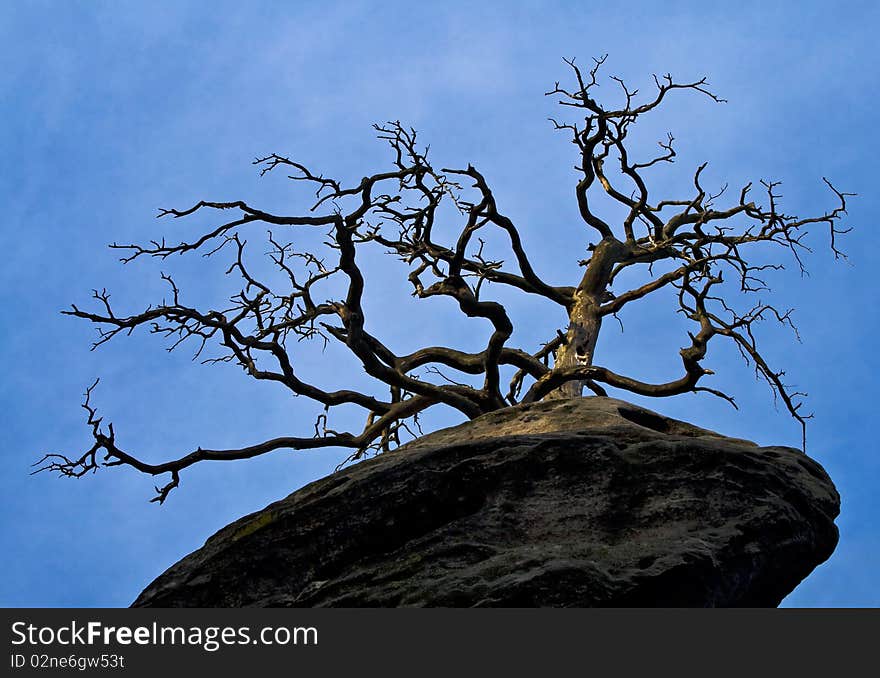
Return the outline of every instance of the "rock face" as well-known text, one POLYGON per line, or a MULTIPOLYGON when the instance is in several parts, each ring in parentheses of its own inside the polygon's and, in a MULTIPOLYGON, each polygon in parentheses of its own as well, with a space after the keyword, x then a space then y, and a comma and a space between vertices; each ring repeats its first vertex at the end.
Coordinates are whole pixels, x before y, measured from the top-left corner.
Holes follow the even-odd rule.
POLYGON ((794 448, 758 446, 698 428, 615 399, 596 397, 544 402, 495 412, 463 425, 433 433, 395 451, 344 469, 220 530, 203 547, 167 570, 138 597, 133 606, 200 607, 277 606, 618 606, 775 606, 811 571, 830 556, 837 542, 838 493, 821 466, 794 448))

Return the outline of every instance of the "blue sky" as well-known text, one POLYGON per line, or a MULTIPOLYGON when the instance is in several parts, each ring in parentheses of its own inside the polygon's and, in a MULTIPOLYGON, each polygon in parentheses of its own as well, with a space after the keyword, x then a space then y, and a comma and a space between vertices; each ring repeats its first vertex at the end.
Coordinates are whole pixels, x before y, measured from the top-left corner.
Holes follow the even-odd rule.
MULTIPOLYGON (((372 136, 371 123, 395 118, 417 128, 439 166, 475 164, 490 181, 503 211, 518 223, 539 271, 558 284, 571 284, 589 238, 578 224, 573 198, 572 148, 545 120, 559 111, 542 92, 569 76, 561 57, 591 58, 608 52, 608 72, 648 90, 654 71, 694 79, 706 74, 727 105, 681 96, 644 129, 649 145, 670 129, 678 139, 678 163, 662 176, 669 187, 681 186, 698 163, 710 160, 709 179, 718 184, 782 178, 786 208, 807 214, 831 204, 820 177, 861 195, 850 204, 849 264, 835 263, 820 232, 804 279, 791 270, 775 279, 775 300, 795 308, 803 342, 768 326, 764 347, 810 397, 809 452, 827 468, 843 496, 837 552, 784 602, 791 606, 875 606, 880 603, 876 495, 880 466, 872 441, 876 373, 876 214, 878 73, 874 40, 880 9, 874 2, 607 3, 544 2, 462 3, 9 2, 0 4, 0 68, 3 234, 0 424, 4 433, 0 544, 5 557, 0 599, 3 606, 122 606, 130 603, 148 582, 222 526, 329 472, 345 455, 338 451, 277 454, 243 463, 202 465, 191 470, 163 508, 150 503, 153 479, 114 468, 75 482, 27 472, 43 451, 77 451, 90 440, 79 406, 84 388, 101 376, 94 401, 126 447, 150 459, 167 459, 199 446, 233 446, 311 430, 315 409, 230 367, 202 367, 184 351, 168 354, 159 339, 141 333, 89 353, 94 328, 58 313, 72 302, 85 304, 92 288, 108 287, 120 309, 138 309, 162 297, 160 269, 175 273, 189 299, 219 302, 228 291, 221 271, 197 258, 122 266, 106 244, 193 232, 210 221, 168 222, 153 219, 159 206, 186 207, 200 199, 246 200, 282 212, 302 211, 307 196, 279 177, 259 179, 249 161, 272 152, 293 156, 328 174, 354 180, 387 167, 388 153, 372 136)), ((717 383, 736 395, 741 410, 704 397, 688 396, 642 403, 660 412, 763 444, 798 445, 800 429, 782 412, 775 411, 770 393, 733 354, 720 351, 714 361, 717 383)), ((402 270, 389 259, 370 258, 371 317, 394 347, 447 337, 465 348, 483 335, 438 308, 412 307, 402 270)), ((596 361, 647 378, 669 378, 682 338, 670 309, 650 304, 625 316, 625 333, 606 327, 596 361)), ((547 339, 562 321, 549 308, 511 299, 523 346, 547 339)), ((314 353, 303 368, 341 385, 349 372, 343 357, 314 353)), ((429 420, 435 427, 458 421, 441 412, 429 420)))

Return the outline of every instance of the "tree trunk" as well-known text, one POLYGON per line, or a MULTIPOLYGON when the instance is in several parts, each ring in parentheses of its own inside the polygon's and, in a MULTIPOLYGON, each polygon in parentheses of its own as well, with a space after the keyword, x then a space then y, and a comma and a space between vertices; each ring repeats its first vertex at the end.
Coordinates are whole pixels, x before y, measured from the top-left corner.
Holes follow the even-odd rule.
MULTIPOLYGON (((579 365, 592 365, 602 317, 597 314, 598 303, 590 294, 578 292, 570 316, 569 328, 565 336, 567 342, 557 350, 554 362, 554 369, 573 367, 579 365)), ((544 399, 577 398, 582 396, 586 381, 574 380, 567 382, 550 394, 544 399)))
MULTIPOLYGON (((582 279, 575 294, 575 301, 569 312, 569 323, 565 344, 557 350, 554 361, 554 370, 581 365, 592 365, 597 341, 602 321, 599 306, 607 299, 609 282, 614 265, 624 259, 629 253, 628 247, 614 238, 606 238, 595 247, 582 279)), ((577 398, 582 396, 587 381, 581 380, 571 380, 547 395, 545 399, 577 398)))

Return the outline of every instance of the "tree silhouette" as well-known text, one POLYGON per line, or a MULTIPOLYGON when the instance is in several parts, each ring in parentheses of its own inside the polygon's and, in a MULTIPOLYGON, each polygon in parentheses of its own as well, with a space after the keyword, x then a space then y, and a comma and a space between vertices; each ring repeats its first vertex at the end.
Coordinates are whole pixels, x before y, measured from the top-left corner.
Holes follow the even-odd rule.
POLYGON ((801 393, 791 390, 762 356, 753 327, 767 318, 793 328, 791 313, 765 303, 740 302, 766 290, 765 272, 784 268, 781 263, 756 263, 760 245, 784 248, 803 273, 804 239, 812 225, 826 225, 834 258, 842 257, 837 241, 848 195, 824 180, 836 199, 834 209, 806 219, 781 212, 776 182, 761 181, 762 203, 754 202, 750 183, 726 206, 715 207, 725 192, 710 193, 700 183, 705 164, 696 168, 691 186, 681 195, 658 198, 649 191, 647 174, 676 157, 672 134, 659 143, 659 154, 639 160, 626 145, 631 127, 678 89, 721 102, 704 79, 686 83, 654 76, 655 92, 644 102, 617 77, 623 105, 608 109, 593 98, 604 56, 585 72, 569 59, 574 84, 568 90, 557 83, 550 92, 571 118, 550 121, 577 146, 575 198, 580 215, 595 241, 587 243, 582 278, 570 285, 551 285, 531 264, 517 227, 499 206, 485 177, 475 167, 436 169, 418 145, 415 131, 395 122, 374 126, 393 154, 390 168, 350 186, 317 173, 295 160, 274 154, 254 160, 262 175, 280 171, 315 188, 315 201, 306 214, 287 216, 265 211, 244 202, 200 202, 186 210, 161 209, 159 216, 181 218, 203 212, 232 212, 235 216, 190 242, 110 245, 124 253, 122 261, 195 252, 232 255, 228 272, 240 275, 242 288, 223 309, 200 309, 186 305, 174 280, 163 273, 171 299, 132 315, 118 315, 105 290, 93 292, 97 310, 70 309, 64 313, 94 322, 99 332, 93 348, 142 326, 170 339, 170 350, 191 339, 199 356, 207 345, 219 347, 221 354, 204 362, 233 362, 255 379, 275 382, 325 406, 313 432, 297 437, 280 437, 239 449, 198 449, 176 459, 152 465, 118 447, 113 425, 105 426, 91 403, 92 385, 83 402, 95 444, 78 458, 48 453, 37 467, 77 478, 102 466, 127 465, 150 475, 171 474, 152 500, 162 503, 179 482, 179 472, 200 461, 245 459, 279 449, 352 448, 351 459, 400 444, 402 434, 424 409, 443 403, 470 419, 501 408, 553 398, 580 398, 585 389, 604 397, 604 385, 646 396, 670 396, 687 392, 707 392, 735 404, 731 396, 702 382, 712 372, 701 365, 713 337, 727 337, 802 427, 809 416, 801 413, 801 393), (399 356, 367 328, 363 302, 364 276, 356 257, 363 247, 378 246, 409 265, 408 280, 417 299, 451 296, 464 316, 486 320, 493 330, 482 352, 468 352, 445 346, 430 346, 399 356), (594 349, 604 318, 667 286, 677 291, 677 309, 695 326, 681 351, 682 374, 666 383, 651 383, 612 371, 594 362, 594 349), (355 390, 327 390, 299 378, 294 353, 305 339, 344 345, 387 395, 355 390), (569 318, 567 329, 548 328, 548 341, 535 352, 507 345, 514 328, 505 306, 486 297, 491 285, 504 285, 559 305, 569 318), (269 257, 283 280, 280 286, 253 274, 245 262, 246 233, 258 226, 269 226, 269 257), (342 404, 363 408, 366 422, 358 433, 330 430, 325 411, 342 404), (285 239, 290 230, 326 229, 326 253, 299 251, 285 239), (506 235, 515 266, 490 258, 480 231, 498 229, 506 235), (622 219, 603 218, 593 206, 596 194, 605 194, 621 208, 622 219), (634 265, 645 269, 643 285, 614 292, 634 265), (457 240, 442 244, 434 232, 455 217, 457 240), (344 294, 324 299, 330 281, 341 280, 344 294), (472 385, 452 378, 444 370, 471 376, 472 385))

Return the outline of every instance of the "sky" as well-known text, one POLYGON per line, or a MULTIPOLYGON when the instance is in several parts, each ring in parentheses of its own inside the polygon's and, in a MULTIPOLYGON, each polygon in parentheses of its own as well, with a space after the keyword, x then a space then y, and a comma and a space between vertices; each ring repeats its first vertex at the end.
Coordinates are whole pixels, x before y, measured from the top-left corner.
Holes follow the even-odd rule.
MULTIPOLYGON (((142 331, 90 352, 94 327, 59 313, 73 303, 87 307, 92 288, 108 288, 120 310, 138 310, 163 298, 160 272, 173 272, 188 300, 220 304, 231 285, 220 264, 194 257, 122 265, 108 244, 195 233, 211 220, 156 221, 158 207, 185 208, 201 199, 245 200, 278 212, 302 214, 310 197, 279 175, 260 178, 250 162, 274 151, 349 182, 386 169, 391 159, 370 125, 397 119, 416 128, 438 166, 476 166, 490 181, 501 209, 518 224, 536 269, 556 284, 573 284, 589 241, 573 202, 573 148, 546 120, 560 111, 545 92, 570 76, 562 57, 576 57, 581 64, 608 53, 607 71, 648 92, 653 72, 694 80, 705 75, 726 105, 683 94, 643 127, 646 153, 671 130, 680 151, 675 165, 658 174, 658 187, 686 187, 696 165, 708 160, 707 180, 716 186, 782 178, 785 208, 796 213, 820 212, 834 204, 820 178, 851 192, 845 262, 833 260, 825 233, 816 232, 804 277, 791 267, 773 279, 773 301, 795 309, 802 342, 774 327, 761 328, 766 352, 809 397, 808 452, 826 468, 842 495, 839 547, 782 604, 791 607, 872 607, 880 604, 880 513, 875 497, 880 471, 874 445, 877 314, 876 184, 878 79, 874 29, 880 22, 880 6, 872 2, 501 2, 500 3, 66 2, 0 2, 0 146, 6 159, 0 179, 4 254, 0 275, 0 351, 5 369, 0 386, 0 426, 3 430, 0 529, 4 565, 0 606, 113 607, 128 605, 149 582, 223 526, 331 472, 347 454, 341 450, 277 453, 245 462, 202 464, 189 470, 163 507, 149 503, 155 480, 127 469, 107 469, 77 481, 28 472, 45 451, 79 452, 90 444, 80 404, 84 389, 100 376, 92 401, 115 427, 120 445, 154 461, 174 458, 196 447, 230 447, 312 431, 315 408, 229 366, 203 366, 184 349, 169 354, 161 340, 142 331)), ((739 411, 704 395, 652 400, 624 396, 661 413, 765 445, 800 445, 800 430, 732 351, 719 351, 712 364, 717 385, 738 397, 739 411)), ((365 260, 369 316, 391 347, 441 340, 476 349, 486 329, 408 297, 405 271, 391 258, 369 255, 365 260)), ((645 378, 673 378, 683 327, 660 298, 623 316, 624 332, 608 325, 599 340, 596 362, 645 378)), ((563 325, 554 308, 505 296, 515 317, 517 343, 534 349, 563 325)), ((343 355, 304 352, 303 370, 342 386, 353 374, 343 355)), ((459 422, 454 414, 442 411, 425 419, 432 428, 459 422)), ((605 82, 600 94, 614 97, 613 83, 605 82)))

